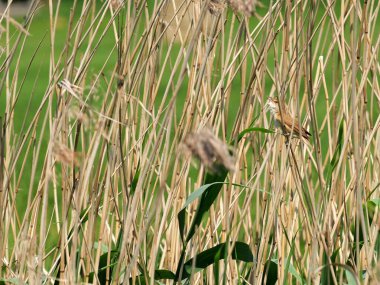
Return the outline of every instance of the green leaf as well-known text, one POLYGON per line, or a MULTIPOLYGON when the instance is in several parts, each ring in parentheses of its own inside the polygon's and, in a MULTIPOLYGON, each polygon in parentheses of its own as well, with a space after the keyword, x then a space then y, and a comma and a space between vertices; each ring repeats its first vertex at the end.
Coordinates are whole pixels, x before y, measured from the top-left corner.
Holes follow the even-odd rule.
MULTIPOLYGON (((160 280, 174 280, 175 278, 175 274, 172 272, 168 270, 162 269, 156 269, 154 273, 154 279, 155 281, 160 280)), ((129 284, 134 284, 145 285, 146 283, 146 276, 143 274, 140 275, 135 277, 135 283, 133 283, 133 278, 129 278, 129 284)), ((100 283, 103 284, 105 283, 100 283)))
MULTIPOLYGON (((219 285, 219 262, 217 262, 221 259, 221 255, 222 251, 221 252, 222 247, 220 247, 220 248, 217 252, 214 257, 214 268, 213 266, 214 280, 216 285, 219 285)), ((225 252, 226 254, 226 251, 225 252)))
POLYGON ((155 270, 155 280, 165 279, 174 280, 175 276, 176 275, 172 272, 168 270, 158 269, 160 270, 155 270))
POLYGON ((270 133, 275 133, 275 131, 271 130, 261 127, 252 127, 248 128, 239 133, 238 137, 237 138, 237 142, 241 142, 240 141, 244 136, 246 134, 252 132, 270 133))
MULTIPOLYGON (((124 234, 122 227, 119 232, 115 248, 115 252, 119 253, 117 254, 119 255, 115 256, 114 260, 117 261, 118 257, 119 258, 121 250, 122 250, 122 246, 123 232, 124 234)), ((110 276, 112 276, 111 280, 114 280, 114 275, 120 273, 115 271, 117 270, 111 272, 114 273, 110 276)))
POLYGON ((185 204, 189 205, 191 202, 201 195, 200 202, 198 206, 194 216, 189 230, 187 234, 186 238, 184 238, 184 230, 185 226, 186 214, 185 207, 179 212, 178 217, 180 234, 183 244, 182 252, 177 266, 176 275, 176 280, 178 280, 179 276, 184 276, 184 262, 186 254, 186 247, 188 242, 193 236, 197 227, 199 226, 202 221, 203 216, 207 213, 209 209, 217 197, 222 188, 225 179, 227 175, 228 171, 224 169, 224 170, 219 173, 206 173, 205 184, 203 188, 199 192, 197 189, 197 193, 190 197, 185 204))
MULTIPOLYGON (((212 264, 215 264, 227 256, 228 248, 226 243, 221 243, 196 255, 196 257, 188 260, 184 265, 184 269, 182 273, 181 280, 188 278, 193 274, 207 267, 212 264)), ((232 251, 231 258, 238 261, 249 262, 253 262, 254 258, 252 253, 249 247, 246 243, 240 242, 236 242, 232 251)))
MULTIPOLYGON (((277 284, 278 278, 278 265, 273 261, 277 259, 271 259, 273 260, 269 260, 266 262, 264 271, 266 275, 266 285, 273 285, 277 284)), ((262 284, 264 284, 264 279, 263 282, 262 284)))
MULTIPOLYGON (((100 257, 98 269, 98 277, 100 284, 106 284, 107 280, 107 271, 109 271, 109 276, 112 276, 112 274, 114 267, 117 263, 116 261, 119 255, 119 251, 113 250, 112 251, 105 253, 102 255, 100 257), (110 258, 110 262, 108 264, 108 257, 110 258)), ((94 278, 95 272, 91 272, 89 275, 89 282, 92 283, 94 278)))
POLYGON ((334 284, 332 275, 331 270, 329 264, 335 263, 333 258, 334 258, 333 254, 330 258, 326 253, 326 251, 324 251, 323 254, 323 261, 324 265, 321 269, 321 284, 334 284))
POLYGON ((103 243, 94 242, 94 249, 96 249, 100 248, 102 253, 104 253, 108 252, 108 246, 103 243))
MULTIPOLYGON (((200 224, 204 215, 207 213, 213 203, 216 199, 219 193, 222 188, 223 183, 227 175, 228 171, 224 169, 219 173, 207 173, 205 180, 205 185, 208 185, 201 194, 200 202, 197 209, 195 214, 191 225, 186 238, 184 242, 186 244, 194 236, 195 230, 200 224)), ((179 223, 179 227, 182 240, 184 236, 185 216, 186 212, 182 210, 178 215, 179 223)), ((193 195, 192 199, 195 197, 193 195)))
POLYGON ((334 266, 343 268, 347 279, 348 285, 359 285, 360 283, 359 279, 354 271, 351 266, 350 266, 346 264, 335 263, 334 266))
MULTIPOLYGON (((290 258, 285 258, 285 260, 284 260, 286 265, 285 268, 285 273, 289 272, 289 273, 297 279, 301 284, 305 283, 301 276, 297 271, 294 266, 290 263, 290 258)), ((271 261, 277 265, 278 267, 278 259, 272 259, 271 261)), ((285 279, 285 285, 287 280, 288 279, 285 279)))
MULTIPOLYGON (((215 190, 215 194, 219 193, 220 190, 223 184, 230 184, 227 182, 214 182, 207 184, 203 185, 200 187, 195 191, 191 193, 185 202, 184 206, 182 208, 178 214, 179 225, 180 235, 183 241, 184 239, 184 230, 186 222, 185 223, 186 215, 186 208, 193 202, 199 198, 204 194, 204 192, 208 190, 212 187, 216 185, 218 187, 212 188, 215 190)), ((232 185, 243 188, 247 188, 248 187, 240 184, 232 183, 232 185)), ((270 195, 271 195, 271 193, 263 190, 258 190, 256 191, 264 192, 270 195)))
MULTIPOLYGON (((123 231, 124 230, 120 230, 117 241, 116 246, 117 247, 109 252, 107 252, 100 256, 99 264, 98 269, 98 278, 101 284, 106 284, 102 282, 106 282, 107 278, 107 270, 109 270, 109 276, 110 281, 112 281, 114 277, 114 268, 117 264, 117 263, 121 250, 123 231), (108 262, 108 254, 110 254, 110 261, 108 265, 108 262)), ((89 277, 90 282, 93 282, 93 280, 95 272, 90 272, 89 277)))
POLYGON ((179 226, 180 232, 182 239, 184 236, 184 232, 186 213, 186 209, 190 204, 203 195, 204 192, 210 187, 217 184, 226 184, 223 182, 216 182, 212 183, 203 185, 195 191, 190 194, 181 210, 178 214, 179 226))
POLYGON ((140 162, 138 162, 137 168, 134 176, 132 180, 131 185, 130 194, 133 195, 136 189, 136 188, 140 174, 140 162))
POLYGON ((369 200, 367 203, 371 204, 371 206, 378 207, 380 206, 380 198, 374 198, 376 199, 369 200))
POLYGON ((343 145, 343 129, 344 131, 343 119, 340 124, 339 130, 338 134, 337 145, 334 152, 333 157, 327 167, 327 171, 326 175, 327 179, 326 178, 327 184, 326 184, 329 190, 331 188, 332 178, 332 174, 337 165, 339 161, 339 157, 340 157, 343 145))
POLYGON ((188 205, 189 205, 197 199, 211 186, 217 184, 228 184, 225 182, 216 182, 204 185, 203 185, 189 195, 181 211, 185 210, 188 205))
MULTIPOLYGON (((297 271, 293 265, 290 261, 294 254, 295 242, 296 237, 295 235, 293 239, 292 239, 290 251, 288 257, 289 258, 285 258, 285 273, 289 272, 292 275, 302 284, 306 283, 301 276, 297 271)), ((288 280, 286 277, 283 284, 286 285, 288 280)), ((272 261, 276 262, 278 260, 276 259, 272 259, 272 261)), ((288 237, 287 238, 288 240, 288 237)), ((278 262, 277 263, 278 265, 278 262)))
POLYGON ((349 270, 345 270, 345 274, 347 279, 348 285, 356 285, 358 284, 356 280, 356 276, 349 270))
POLYGON ((363 209, 368 216, 369 222, 368 220, 369 224, 372 224, 377 211, 377 208, 380 207, 380 199, 378 198, 374 198, 376 199, 369 200, 365 203, 363 205, 363 209))

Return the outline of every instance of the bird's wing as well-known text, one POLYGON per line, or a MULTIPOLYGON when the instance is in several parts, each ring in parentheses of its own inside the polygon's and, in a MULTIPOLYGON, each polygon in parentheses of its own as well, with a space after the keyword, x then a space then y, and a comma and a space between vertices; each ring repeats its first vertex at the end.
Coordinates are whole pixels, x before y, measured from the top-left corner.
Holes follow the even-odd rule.
MULTIPOLYGON (((301 135, 306 139, 308 140, 311 135, 306 129, 301 126, 300 125, 297 120, 293 120, 293 119, 289 114, 285 113, 282 114, 282 119, 283 125, 288 133, 291 133, 293 130, 293 133, 299 136, 301 135)), ((281 122, 281 115, 279 119, 281 122)))

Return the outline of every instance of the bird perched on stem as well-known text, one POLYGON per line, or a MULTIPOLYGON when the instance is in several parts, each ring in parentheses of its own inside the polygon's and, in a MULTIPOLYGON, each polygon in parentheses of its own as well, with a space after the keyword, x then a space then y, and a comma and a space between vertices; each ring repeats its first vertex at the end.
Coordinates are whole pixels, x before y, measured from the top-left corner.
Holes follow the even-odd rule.
POLYGON ((311 134, 304 128, 299 124, 298 120, 292 117, 285 107, 285 103, 281 104, 281 113, 280 110, 280 106, 279 102, 277 98, 269 97, 267 102, 265 106, 266 110, 269 110, 273 117, 274 118, 275 126, 282 129, 284 135, 289 135, 291 134, 295 136, 300 138, 301 136, 307 140, 309 140, 311 134))

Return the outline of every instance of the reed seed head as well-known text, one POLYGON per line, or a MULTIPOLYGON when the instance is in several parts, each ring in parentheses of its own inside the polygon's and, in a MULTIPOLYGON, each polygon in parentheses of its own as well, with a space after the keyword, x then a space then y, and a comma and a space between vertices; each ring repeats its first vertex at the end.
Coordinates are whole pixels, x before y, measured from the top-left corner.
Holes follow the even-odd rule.
POLYGON ((224 10, 226 6, 226 1, 224 0, 211 0, 208 5, 209 12, 214 15, 218 15, 222 13, 224 10))
POLYGON ((220 171, 223 168, 229 171, 235 171, 235 158, 231 154, 229 148, 226 143, 225 143, 215 136, 211 130, 207 129, 202 129, 197 132, 188 134, 184 139, 182 143, 182 149, 187 153, 199 159, 201 163, 211 171, 215 173, 220 171))
POLYGON ((258 1, 256 0, 228 0, 228 2, 231 8, 236 12, 238 12, 243 14, 246 16, 251 16, 255 13, 256 9, 257 4, 258 6, 258 1))

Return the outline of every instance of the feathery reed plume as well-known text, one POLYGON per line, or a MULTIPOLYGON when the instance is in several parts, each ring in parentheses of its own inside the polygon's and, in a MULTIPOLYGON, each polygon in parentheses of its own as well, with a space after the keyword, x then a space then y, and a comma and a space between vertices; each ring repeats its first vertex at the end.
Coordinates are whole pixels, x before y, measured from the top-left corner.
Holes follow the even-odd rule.
POLYGON ((78 120, 80 123, 86 125, 84 126, 88 126, 90 117, 88 113, 90 113, 90 110, 86 109, 82 110, 81 109, 79 106, 73 105, 73 106, 69 108, 68 114, 69 118, 76 120, 78 120))
POLYGON ((58 81, 58 86, 63 90, 68 92, 70 94, 75 97, 78 97, 79 94, 82 94, 83 90, 84 89, 79 86, 72 84, 69 80, 65 79, 59 82, 58 81))
POLYGON ((255 13, 256 7, 259 4, 257 0, 228 0, 228 2, 230 6, 235 12, 239 12, 245 15, 246 16, 251 16, 255 13))
POLYGON ((110 0, 110 4, 112 8, 116 10, 117 9, 123 4, 123 1, 121 0, 110 0))
POLYGON ((202 129, 195 133, 189 133, 184 139, 182 143, 182 147, 186 154, 190 154, 200 160, 202 164, 206 166, 210 171, 215 172, 219 172, 223 168, 230 171, 235 171, 235 158, 231 154, 229 149, 227 145, 213 134, 211 130, 207 129, 202 129))
POLYGON ((209 12, 214 15, 218 15, 222 13, 226 6, 226 4, 225 0, 211 0, 208 5, 209 12))
POLYGON ((79 160, 80 154, 76 152, 75 152, 63 144, 59 142, 54 142, 52 150, 53 150, 54 158, 55 156, 56 160, 62 163, 67 165, 71 165, 72 163, 77 166, 79 164, 79 160))

